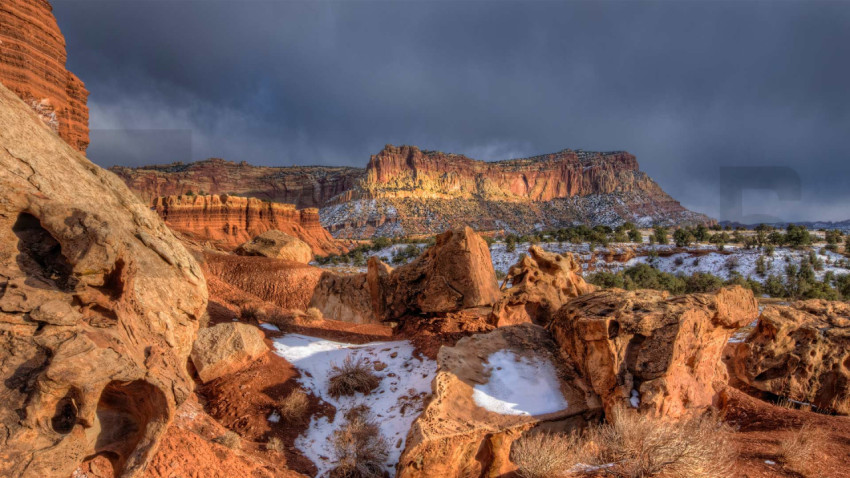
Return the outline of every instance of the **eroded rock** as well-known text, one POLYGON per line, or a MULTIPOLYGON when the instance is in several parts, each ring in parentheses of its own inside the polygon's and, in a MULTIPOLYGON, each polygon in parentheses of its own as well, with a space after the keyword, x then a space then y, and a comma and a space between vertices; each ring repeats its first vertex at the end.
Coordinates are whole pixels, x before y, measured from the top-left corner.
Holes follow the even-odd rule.
POLYGON ((105 456, 124 477, 139 475, 178 406, 189 394, 192 384, 185 367, 207 298, 206 283, 198 265, 157 216, 134 196, 118 178, 93 164, 49 130, 15 94, 0 85, 0 378, 0 475, 20 477, 68 476, 85 457, 105 456))
POLYGON ((573 298, 595 290, 595 286, 585 282, 581 275, 581 266, 571 253, 561 254, 545 251, 537 245, 529 248, 529 255, 525 256, 516 264, 511 267, 505 280, 505 284, 510 283, 510 287, 504 290, 500 299, 494 306, 492 315, 495 325, 502 326, 530 322, 542 325, 547 324, 564 303, 573 298))
POLYGON ((252 256, 261 256, 307 264, 313 259, 313 255, 311 247, 303 241, 278 230, 269 230, 255 237, 250 241, 243 244, 238 247, 235 252, 239 255, 252 256))
POLYGON ((202 382, 206 383, 228 374, 233 373, 245 367, 268 351, 268 347, 264 342, 264 335, 257 327, 247 324, 235 322, 220 324, 200 330, 191 354, 192 363, 195 367, 202 382))
POLYGON ((564 358, 574 364, 585 389, 601 399, 607 412, 620 405, 638 408, 642 411, 677 418, 692 409, 700 409, 710 406, 716 398, 715 382, 725 382, 726 377, 720 364, 722 350, 735 330, 753 321, 758 315, 757 303, 751 291, 736 286, 721 289, 717 292, 670 297, 668 293, 651 290, 628 291, 613 289, 594 292, 574 299, 561 308, 550 327, 564 358))
POLYGON ((842 414, 850 414, 850 307, 847 303, 818 300, 795 302, 789 306, 769 306, 764 309, 756 327, 743 343, 737 344, 733 360, 733 369, 736 377, 745 383, 760 390, 842 414))
POLYGON ((526 430, 544 424, 552 431, 567 432, 584 426, 590 419, 599 415, 601 404, 570 383, 573 372, 558 357, 558 350, 550 335, 541 327, 529 323, 460 339, 455 346, 441 348, 438 355, 438 372, 432 384, 434 396, 412 427, 398 469, 398 477, 432 477, 503 476, 516 470, 508 458, 512 442, 526 430))

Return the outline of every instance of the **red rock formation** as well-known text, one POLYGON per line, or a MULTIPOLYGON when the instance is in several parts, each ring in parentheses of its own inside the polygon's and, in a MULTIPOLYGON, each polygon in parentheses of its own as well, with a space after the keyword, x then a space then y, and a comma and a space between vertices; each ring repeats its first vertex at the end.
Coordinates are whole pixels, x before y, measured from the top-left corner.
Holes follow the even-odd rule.
POLYGON ((88 113, 87 102, 88 92, 80 79, 66 70, 66 59, 65 40, 52 13, 52 6, 45 0, 4 0, 0 5, 0 82, 14 92, 36 111, 44 122, 74 148, 84 153, 89 145, 88 113))
POLYGON ((0 325, 0 477, 68 477, 82 460, 97 455, 111 461, 118 477, 139 477, 180 403, 187 398, 194 385, 185 367, 207 300, 207 290, 201 268, 160 219, 113 175, 97 167, 46 128, 32 110, 11 91, 0 84, 0 325))
POLYGON ((570 301, 557 313, 550 328, 561 348, 564 359, 575 364, 581 378, 586 381, 585 389, 598 395, 608 414, 617 406, 634 406, 641 411, 676 418, 693 409, 700 410, 711 406, 717 398, 716 384, 724 384, 727 376, 720 364, 721 354, 733 332, 758 316, 757 303, 751 291, 736 286, 721 289, 714 293, 669 297, 668 293, 651 290, 628 291, 613 289, 586 294, 570 301))
POLYGON ((249 196, 281 203, 295 204, 296 208, 320 208, 333 197, 353 187, 355 181, 364 175, 363 169, 340 167, 261 167, 214 158, 189 164, 178 163, 167 165, 130 168, 117 166, 109 169, 121 178, 147 202, 162 196, 184 195, 191 191, 196 194, 224 194, 249 196))
POLYGON ((345 248, 332 237, 319 223, 319 213, 317 209, 297 210, 294 205, 269 202, 257 199, 223 195, 193 196, 174 196, 157 198, 152 206, 171 228, 196 239, 210 241, 224 249, 231 250, 265 232, 271 230, 278 230, 297 238, 308 244, 316 255, 325 255, 343 252, 345 248))

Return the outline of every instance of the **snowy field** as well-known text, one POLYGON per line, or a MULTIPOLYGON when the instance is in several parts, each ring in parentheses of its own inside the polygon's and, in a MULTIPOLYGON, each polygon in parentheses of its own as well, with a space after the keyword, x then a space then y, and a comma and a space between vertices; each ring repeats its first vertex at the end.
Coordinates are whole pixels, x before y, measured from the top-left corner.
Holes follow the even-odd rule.
POLYGON ((549 361, 534 357, 521 357, 508 350, 501 350, 490 355, 487 359, 488 382, 484 384, 475 384, 473 391, 473 398, 477 406, 492 412, 507 415, 524 415, 537 416, 557 412, 569 407, 561 392, 560 384, 553 366, 549 361))
POLYGON ((296 334, 289 334, 273 340, 275 353, 292 363, 301 373, 299 381, 304 388, 315 396, 336 408, 336 417, 313 417, 305 434, 298 437, 294 445, 319 468, 318 476, 325 476, 333 469, 334 451, 331 444, 333 433, 345 423, 344 415, 350 410, 361 405, 368 407, 389 447, 389 457, 386 467, 391 476, 405 446, 406 437, 412 423, 422 410, 424 401, 431 393, 431 383, 436 373, 436 363, 420 355, 414 356, 414 348, 408 341, 378 342, 360 345, 342 343, 296 334), (379 364, 375 373, 381 380, 379 386, 368 395, 358 394, 352 397, 332 398, 328 392, 328 379, 332 365, 341 365, 347 356, 355 360, 362 358, 370 364, 379 364))

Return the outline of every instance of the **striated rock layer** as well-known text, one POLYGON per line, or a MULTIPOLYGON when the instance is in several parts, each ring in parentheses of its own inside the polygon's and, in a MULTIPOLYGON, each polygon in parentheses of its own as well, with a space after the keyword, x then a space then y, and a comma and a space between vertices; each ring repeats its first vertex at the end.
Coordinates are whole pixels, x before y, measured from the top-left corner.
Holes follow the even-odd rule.
POLYGON ((199 321, 207 306, 207 287, 200 267, 167 227, 113 175, 97 167, 47 129, 34 112, 12 92, 0 84, 0 404, 0 477, 68 477, 82 460, 95 456, 108 459, 118 474, 128 477, 140 476, 179 405, 190 395, 193 384, 186 367, 199 321))
POLYGON ((65 40, 52 13, 52 6, 45 0, 3 0, 0 4, 0 82, 14 92, 30 106, 48 126, 74 148, 84 153, 89 145, 88 112, 87 103, 88 93, 82 81, 66 69, 66 58, 65 40))
POLYGON ((379 154, 372 156, 366 169, 315 167, 272 168, 251 166, 213 159, 188 165, 178 164, 134 169, 119 167, 111 169, 145 199, 171 194, 202 191, 216 193, 232 192, 261 198, 294 203, 299 207, 319 207, 323 225, 337 237, 358 237, 432 234, 467 225, 477 230, 507 230, 521 232, 580 223, 616 225, 629 220, 640 225, 711 223, 711 218, 687 210, 665 192, 647 175, 641 171, 634 156, 625 152, 603 153, 567 150, 547 155, 496 162, 477 161, 461 155, 421 150, 416 147, 387 145, 379 154))
POLYGON ((263 233, 272 230, 278 230, 299 239, 309 245, 315 254, 320 255, 337 254, 345 251, 344 247, 335 240, 319 223, 319 211, 313 208, 297 210, 294 205, 269 202, 258 199, 224 195, 193 196, 174 196, 157 198, 152 206, 171 228, 196 239, 209 241, 224 249, 231 250, 263 233))

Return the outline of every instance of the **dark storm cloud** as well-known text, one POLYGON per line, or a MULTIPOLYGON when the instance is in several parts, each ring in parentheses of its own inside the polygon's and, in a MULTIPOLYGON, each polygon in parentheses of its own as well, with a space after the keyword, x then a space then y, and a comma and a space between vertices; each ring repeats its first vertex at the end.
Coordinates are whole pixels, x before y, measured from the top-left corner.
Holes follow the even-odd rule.
MULTIPOLYGON (((89 155, 102 165, 156 163, 187 155, 186 160, 214 156, 266 165, 313 164, 362 165, 386 143, 413 144, 490 160, 575 148, 630 151, 666 190, 689 207, 717 215, 718 167, 734 165, 793 167, 803 178, 802 201, 785 203, 768 194, 745 195, 745 213, 767 213, 786 219, 850 219, 846 178, 850 172, 847 139, 850 128, 850 2, 804 2, 418 2, 114 1, 54 0, 56 14, 68 42, 70 68, 88 84, 93 129, 192 130, 192 153, 170 143, 127 155, 115 132, 95 132, 89 155)), ((154 137, 134 144, 152 144, 154 137)))

